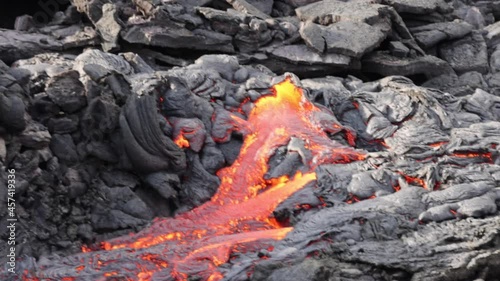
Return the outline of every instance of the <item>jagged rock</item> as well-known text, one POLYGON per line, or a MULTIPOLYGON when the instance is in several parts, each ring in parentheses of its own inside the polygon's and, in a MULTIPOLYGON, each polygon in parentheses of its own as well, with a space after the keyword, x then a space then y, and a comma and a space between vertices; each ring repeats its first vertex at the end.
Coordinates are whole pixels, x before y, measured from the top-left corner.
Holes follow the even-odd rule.
POLYGON ((74 65, 74 69, 78 71, 82 75, 85 73, 83 69, 85 65, 93 64, 98 65, 109 71, 114 71, 126 75, 133 73, 133 69, 127 61, 120 56, 109 53, 102 52, 96 49, 88 49, 77 57, 75 58, 74 65))
MULTIPOLYGON (((423 86, 432 88, 436 88, 449 93, 455 96, 463 96, 473 94, 477 88, 484 89, 484 90, 489 88, 482 74, 477 72, 467 72, 459 76, 452 74, 448 75, 446 74, 436 77, 425 82, 423 86)), ((494 87, 491 84, 490 87, 494 87)))
POLYGON ((229 141, 218 144, 217 146, 221 151, 225 159, 225 162, 230 165, 236 160, 239 154, 239 152, 243 143, 240 139, 231 138, 229 141))
POLYGON ((478 33, 473 33, 473 34, 465 38, 448 43, 445 43, 440 46, 439 51, 441 58, 449 62, 453 69, 459 74, 470 71, 476 71, 484 74, 488 72, 488 56, 486 44, 482 36, 478 33))
POLYGON ((56 117, 61 111, 59 107, 50 99, 46 93, 36 94, 33 100, 33 105, 30 113, 31 113, 33 119, 42 122, 49 120, 56 117))
POLYGON ((128 97, 132 95, 129 82, 125 79, 123 75, 119 74, 111 74, 105 78, 106 83, 108 84, 113 93, 113 95, 117 105, 122 106, 125 104, 128 97))
POLYGON ((201 153, 201 162, 204 168, 210 173, 214 173, 223 167, 225 163, 225 158, 221 150, 216 147, 217 146, 211 145, 205 145, 201 153))
POLYGON ((71 136, 67 134, 62 135, 54 134, 51 139, 50 146, 51 151, 61 160, 65 162, 72 163, 78 161, 78 156, 76 151, 76 147, 73 140, 71 136))
POLYGON ((292 7, 296 8, 299 7, 316 2, 320 1, 322 0, 278 0, 280 1, 291 6, 292 7))
POLYGON ((357 58, 374 49, 385 39, 386 34, 378 28, 369 25, 363 22, 358 22, 342 21, 331 24, 325 27, 308 21, 301 26, 300 33, 306 44, 321 53, 326 52, 339 54, 357 58))
POLYGON ((104 4, 108 2, 109 1, 103 0, 72 0, 73 5, 75 6, 80 13, 85 13, 89 19, 95 23, 96 22, 102 17, 102 8, 104 4))
POLYGON ((63 180, 63 184, 68 187, 68 196, 71 198, 76 198, 82 195, 87 191, 88 187, 86 183, 83 180, 78 171, 72 168, 69 168, 65 174, 63 180))
MULTIPOLYGON (((194 65, 189 69, 180 70, 180 69, 169 71, 169 75, 183 80, 186 84, 186 93, 182 93, 190 100, 189 104, 191 105, 191 99, 195 106, 204 106, 207 104, 202 101, 207 101, 212 98, 221 98, 227 95, 225 93, 232 91, 231 86, 228 79, 224 79, 221 75, 228 75, 231 79, 234 72, 225 72, 232 68, 229 61, 222 58, 215 64, 215 67, 213 71, 208 71, 203 65, 194 65), (220 64, 220 62, 227 62, 227 64, 220 64), (224 66, 218 69, 217 65, 224 66)), ((179 102, 177 97, 172 97, 171 101, 164 101, 164 104, 172 109, 177 106, 175 104, 179 102)), ((202 116, 201 112, 192 112, 190 107, 185 114, 192 116, 202 116)), ((166 115, 176 116, 178 110, 170 113, 165 112, 166 115)), ((183 88, 179 88, 175 91, 181 92, 183 88)), ((207 110, 212 111, 211 107, 207 106, 207 110)))
POLYGON ((376 51, 376 52, 371 53, 364 57, 362 63, 364 71, 377 73, 385 76, 392 75, 406 75, 404 76, 419 74, 423 74, 430 78, 434 76, 453 71, 447 62, 433 56, 414 57, 400 58, 389 55, 391 54, 376 51))
POLYGON ((146 176, 144 180, 147 185, 157 191, 159 195, 166 199, 174 198, 178 196, 178 191, 180 187, 180 181, 178 176, 174 174, 171 174, 163 172, 156 172, 158 173, 153 173, 146 176))
MULTIPOLYGON (((254 0, 250 1, 250 3, 245 0, 225 0, 232 5, 235 10, 248 14, 253 15, 257 17, 262 19, 266 19, 271 18, 268 14, 260 10, 251 4, 253 2, 262 2, 262 0, 254 0)), ((265 5, 259 5, 259 7, 261 6, 267 10, 269 10, 269 6, 273 5, 272 4, 266 3, 261 3, 265 5)), ((271 2, 269 1, 267 0, 267 2, 271 2)))
POLYGON ((385 9, 386 6, 376 4, 372 4, 366 1, 360 1, 346 2, 335 0, 325 0, 307 5, 296 9, 297 16, 303 21, 313 21, 325 25, 332 23, 346 20, 358 22, 364 22, 368 24, 373 24, 381 18, 380 9, 385 9))
POLYGON ((31 31, 34 27, 35 29, 35 23, 32 17, 28 15, 24 15, 16 18, 14 25, 14 30, 19 31, 31 31))
POLYGON ((93 237, 93 229, 91 225, 87 224, 82 224, 78 226, 77 231, 77 235, 86 240, 91 240, 93 237))
MULTIPOLYGON (((160 109, 163 115, 169 117, 196 118, 201 120, 206 128, 210 128, 212 115, 214 109, 208 100, 212 98, 212 95, 220 97, 220 94, 225 95, 225 85, 224 80, 220 79, 220 74, 215 71, 209 72, 203 69, 200 72, 199 65, 192 66, 194 71, 178 71, 174 70, 168 73, 166 77, 167 83, 166 87, 162 93, 163 102, 160 105, 160 109)), ((220 60, 228 62, 227 66, 220 68, 223 73, 232 68, 231 64, 231 60, 220 60)), ((233 73, 227 73, 229 76, 233 73)))
MULTIPOLYGON (((132 67, 136 73, 152 73, 155 71, 154 70, 150 65, 146 63, 140 55, 134 53, 128 52, 126 53, 122 53, 121 55, 132 67)), ((186 65, 180 64, 178 65, 182 66, 186 65)))
POLYGON ((141 219, 136 218, 122 211, 118 210, 107 210, 101 207, 102 208, 94 211, 91 217, 91 225, 94 230, 99 231, 105 231, 130 228, 135 228, 145 223, 145 221, 141 219))
POLYGON ((427 49, 432 47, 446 40, 450 40, 459 39, 471 33, 473 29, 471 25, 465 22, 457 21, 453 22, 435 23, 427 25, 416 27, 410 29, 414 36, 416 40, 422 47, 427 49))
POLYGON ((252 5, 265 14, 270 15, 272 11, 274 1, 272 0, 247 0, 248 3, 252 5))
MULTIPOLYGON (((176 58, 172 56, 166 55, 162 53, 153 51, 148 49, 144 49, 137 52, 146 57, 147 57, 149 62, 152 60, 157 60, 166 64, 176 66, 186 66, 190 64, 189 60, 185 60, 180 58, 176 58)), ((153 72, 152 68, 151 67, 151 71, 141 71, 144 72, 153 72)))
POLYGON ((489 68, 491 73, 496 73, 500 71, 500 49, 496 49, 490 56, 489 61, 489 68))
POLYGON ((133 174, 118 170, 114 170, 110 171, 103 171, 100 175, 100 177, 107 186, 112 187, 127 187, 131 189, 133 189, 137 186, 139 181, 137 177, 133 174))
POLYGON ((63 48, 62 43, 56 40, 51 36, 38 33, 30 33, 20 32, 12 30, 0 29, 0 59, 7 63, 11 63, 17 60, 31 57, 37 54, 54 51, 62 51, 63 48))
POLYGON ((117 9, 116 5, 110 4, 103 4, 102 11, 103 13, 101 18, 95 23, 95 25, 100 35, 103 40, 102 46, 104 51, 110 51, 119 48, 118 42, 119 36, 121 30, 121 26, 118 18, 117 17, 117 9))
POLYGON ((117 126, 120 112, 120 108, 115 104, 107 101, 102 98, 94 98, 85 110, 82 117, 81 116, 80 125, 84 131, 83 134, 90 139, 95 140, 102 140, 106 134, 111 133, 117 126))
POLYGON ((143 220, 147 220, 153 218, 153 213, 151 209, 128 187, 113 187, 101 186, 100 190, 105 196, 108 202, 110 209, 122 212, 135 218, 143 220))
POLYGON ((23 131, 26 127, 26 122, 24 118, 25 110, 25 105, 21 98, 16 95, 5 95, 4 93, 0 93, 0 128, 2 127, 15 132, 23 131))
POLYGON ((467 12, 465 15, 464 20, 472 25, 476 29, 481 29, 486 25, 486 21, 483 15, 480 10, 476 7, 471 7, 467 12))
POLYGON ((190 166, 189 164, 189 169, 186 174, 187 180, 183 182, 181 187, 180 196, 182 201, 189 206, 196 206, 203 202, 205 202, 211 198, 217 189, 220 183, 220 179, 206 171, 201 163, 200 158, 197 154, 192 154, 188 156, 190 166))
POLYGON ((241 29, 239 33, 235 35, 234 40, 235 47, 242 53, 249 53, 257 51, 260 47, 268 44, 273 38, 272 32, 268 29, 267 24, 265 21, 258 19, 252 19, 248 24, 248 29, 246 26, 241 29))
POLYGON ((119 162, 119 158, 116 151, 110 144, 96 141, 91 142, 85 146, 85 152, 90 156, 92 156, 105 162, 112 163, 117 163, 119 162))
POLYGON ((393 6, 395 10, 399 13, 422 14, 426 14, 431 13, 436 11, 441 12, 449 11, 450 9, 447 3, 443 0, 382 0, 382 3, 393 6))
POLYGON ((234 52, 234 48, 232 44, 232 37, 219 33, 202 29, 189 30, 172 23, 165 23, 161 25, 146 24, 140 25, 135 25, 127 28, 127 30, 122 33, 122 38, 129 43, 141 44, 161 47, 194 49, 198 50, 219 51, 231 53, 234 52))
POLYGON ((500 22, 496 22, 496 23, 486 26, 484 29, 486 33, 485 36, 486 42, 488 47, 496 47, 500 42, 500 22))
POLYGON ((61 73, 61 74, 52 78, 48 83, 47 87, 46 92, 49 98, 64 111, 68 113, 72 113, 77 111, 81 109, 86 106, 87 102, 85 95, 85 90, 83 84, 79 80, 79 74, 75 71, 61 73))
POLYGON ((68 116, 68 117, 55 118, 51 118, 48 123, 47 127, 51 133, 60 134, 64 134, 71 133, 77 130, 78 128, 78 119, 72 116, 68 116))
POLYGON ((450 89, 450 93, 454 94, 456 96, 462 96, 469 95, 473 94, 476 89, 480 89, 487 90, 488 86, 485 81, 481 73, 475 72, 466 72, 458 77, 458 83, 454 85, 454 89, 450 89))
POLYGON ((49 33, 60 41, 64 50, 69 49, 80 47, 97 45, 100 41, 97 33, 93 27, 78 24, 54 30, 49 31, 49 33))
POLYGON ((233 56, 223 55, 206 55, 201 57, 194 62, 194 65, 207 70, 214 70, 220 74, 222 78, 228 81, 233 81, 233 77, 235 73, 240 67, 237 58, 233 56))
POLYGON ((34 122, 29 122, 27 128, 20 134, 19 139, 22 145, 26 147, 37 149, 41 149, 48 146, 50 142, 51 136, 46 127, 38 123, 34 122))
POLYGON ((492 95, 485 91, 480 89, 476 89, 474 93, 466 98, 464 106, 468 111, 479 115, 485 118, 492 120, 500 120, 500 111, 498 107, 500 104, 500 98, 492 95))
POLYGON ((403 58, 407 57, 409 55, 410 51, 410 49, 401 42, 397 41, 393 41, 389 43, 389 49, 392 55, 396 57, 403 58))
POLYGON ((286 46, 279 47, 271 51, 269 54, 279 59, 291 62, 291 63, 307 65, 317 65, 330 66, 342 68, 346 68, 351 66, 356 67, 355 61, 351 58, 347 56, 339 54, 319 54, 309 49, 304 45, 290 45, 286 46))

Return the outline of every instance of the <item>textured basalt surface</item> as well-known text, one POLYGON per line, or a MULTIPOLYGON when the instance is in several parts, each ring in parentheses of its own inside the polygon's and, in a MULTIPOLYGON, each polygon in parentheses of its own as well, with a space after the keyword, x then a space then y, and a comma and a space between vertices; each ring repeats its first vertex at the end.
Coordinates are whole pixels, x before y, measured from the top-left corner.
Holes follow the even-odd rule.
MULTIPOLYGON (((55 14, 51 23, 39 26, 27 16, 19 17, 13 30, 0 30, 0 237, 8 239, 6 169, 16 169, 17 276, 0 270, 2 280, 132 280, 326 280, 498 280, 500 264, 500 62, 499 39, 500 1, 333 0, 123 1, 74 0, 68 9, 55 14), (263 198, 268 190, 274 200, 264 217, 253 204, 251 218, 231 220, 246 209, 230 207, 231 228, 209 202, 226 202, 219 196, 228 189, 235 196, 263 198), (305 116, 310 124, 292 114, 297 107, 279 107, 270 113, 259 111, 276 92, 275 86, 286 79, 298 87, 302 95, 300 116, 305 116), (269 150, 260 158, 246 157, 254 132, 268 137, 259 144, 269 150), (172 230, 192 235, 175 241, 136 244, 140 237, 167 237, 172 230), (282 199, 272 189, 285 182, 302 184, 282 199), (249 194, 228 183, 227 178, 252 186, 249 194), (221 252, 195 251, 206 244, 220 245, 221 252), (191 221, 209 232, 200 234, 182 222, 191 221), (263 164, 254 169, 251 159, 260 159, 263 164), (279 135, 284 129, 296 130, 288 136, 279 135), (254 124, 256 111, 265 119, 254 124), (244 178, 259 171, 258 180, 244 178), (281 124, 275 134, 269 124, 281 124), (164 252, 174 248, 180 256, 164 252)), ((0 245, 2 263, 8 250, 6 242, 0 245)))

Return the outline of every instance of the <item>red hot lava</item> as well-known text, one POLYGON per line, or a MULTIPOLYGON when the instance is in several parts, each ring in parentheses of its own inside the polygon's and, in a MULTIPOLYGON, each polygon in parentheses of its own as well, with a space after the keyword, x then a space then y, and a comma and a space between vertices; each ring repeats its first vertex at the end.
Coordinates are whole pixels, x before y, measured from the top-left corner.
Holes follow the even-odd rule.
MULTIPOLYGON (((257 100, 246 121, 233 117, 250 132, 245 137, 239 156, 232 166, 220 170, 217 174, 221 180, 221 184, 217 192, 210 201, 199 207, 175 217, 156 219, 152 226, 132 236, 119 238, 103 243, 100 250, 84 253, 68 258, 67 263, 73 261, 75 266, 73 271, 60 276, 74 280, 95 280, 118 277, 122 280, 174 280, 187 280, 189 276, 197 275, 204 280, 214 281, 222 279, 222 274, 216 270, 218 266, 227 262, 234 253, 268 248, 273 241, 283 239, 293 227, 284 227, 271 217, 274 209, 287 198, 310 182, 316 180, 315 167, 323 163, 345 163, 351 161, 364 159, 364 154, 349 147, 343 146, 329 139, 325 131, 332 132, 333 128, 340 130, 339 124, 330 124, 332 119, 324 118, 327 113, 312 104, 303 94, 302 90, 296 86, 288 79, 272 87, 272 95, 264 96, 257 100), (299 172, 290 178, 285 176, 265 181, 264 176, 268 170, 268 161, 278 147, 286 145, 292 137, 301 138, 305 143, 305 147, 311 151, 312 156, 306 160, 310 171, 303 173, 299 172)), ((23 280, 46 280, 42 272, 32 275, 26 273, 23 280)), ((184 141, 178 141, 180 147, 190 146, 184 141)))

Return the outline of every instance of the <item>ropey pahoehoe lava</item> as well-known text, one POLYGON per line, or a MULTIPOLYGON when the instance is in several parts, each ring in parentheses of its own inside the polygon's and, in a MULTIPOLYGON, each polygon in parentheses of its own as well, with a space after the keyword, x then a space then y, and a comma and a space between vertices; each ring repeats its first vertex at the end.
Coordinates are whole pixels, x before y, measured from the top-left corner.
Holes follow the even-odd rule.
MULTIPOLYGON (((333 114, 326 109, 317 107, 305 97, 302 89, 293 84, 291 77, 286 77, 283 81, 273 86, 269 95, 265 95, 256 100, 246 120, 235 115, 231 116, 236 128, 244 128, 244 141, 237 159, 231 166, 219 170, 217 174, 221 180, 218 191, 210 201, 192 210, 171 218, 157 218, 150 227, 130 236, 117 238, 102 243, 97 250, 84 247, 83 253, 66 258, 66 269, 63 274, 57 272, 57 268, 24 273, 23 280, 51 280, 55 278, 62 280, 153 280, 187 280, 192 276, 211 281, 219 280, 223 278, 216 268, 229 261, 234 253, 266 248, 272 250, 272 241, 283 239, 293 228, 282 224, 273 218, 273 212, 277 206, 295 192, 316 179, 315 169, 318 165, 328 163, 346 163, 366 158, 364 152, 341 144, 330 139, 328 135, 346 130, 332 118, 333 114), (268 171, 268 161, 278 147, 287 145, 292 138, 301 139, 310 154, 302 159, 305 168, 296 172, 292 177, 284 176, 269 179, 264 176, 268 171), (76 264, 71 272, 66 271, 71 263, 76 264)), ((188 147, 190 142, 181 136, 182 141, 177 142, 180 147, 188 147)))

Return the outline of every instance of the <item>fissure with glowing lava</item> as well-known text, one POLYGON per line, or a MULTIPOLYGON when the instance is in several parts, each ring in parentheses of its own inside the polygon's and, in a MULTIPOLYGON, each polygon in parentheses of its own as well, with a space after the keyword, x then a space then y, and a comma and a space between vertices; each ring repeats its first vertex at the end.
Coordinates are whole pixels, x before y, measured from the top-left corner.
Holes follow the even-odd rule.
MULTIPOLYGON (((282 202, 295 192, 316 179, 315 167, 324 163, 344 163, 364 159, 364 153, 331 140, 326 133, 336 133, 344 128, 324 116, 331 113, 312 104, 304 95, 302 89, 294 85, 289 77, 271 88, 272 94, 264 96, 256 101, 246 120, 233 115, 232 120, 247 131, 239 156, 232 165, 217 171, 221 183, 217 192, 210 201, 201 206, 172 218, 157 218, 150 227, 132 236, 118 238, 102 243, 100 249, 92 250, 85 248, 81 258, 91 255, 92 266, 101 270, 96 273, 85 264, 75 267, 68 280, 77 280, 82 275, 94 275, 104 277, 125 277, 125 280, 150 280, 153 276, 163 280, 185 280, 192 275, 213 281, 222 279, 222 274, 217 271, 217 267, 227 262, 233 254, 241 251, 256 250, 269 247, 271 242, 285 237, 294 228, 280 225, 272 216, 273 210, 282 202), (299 171, 292 177, 284 176, 266 181, 264 176, 268 170, 268 161, 278 147, 287 145, 292 137, 303 140, 305 149, 310 150, 310 156, 301 158, 308 170, 299 171), (119 261, 123 270, 112 270, 112 264, 119 261)), ((182 137, 178 139, 177 144, 182 147, 189 147, 189 141, 182 137)), ((43 280, 43 276, 32 277, 27 272, 23 280, 43 280)))

